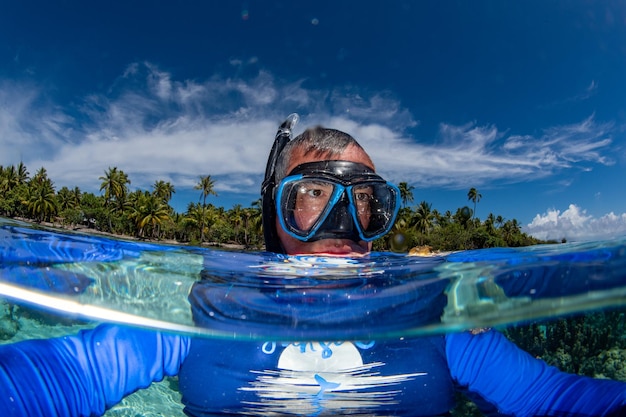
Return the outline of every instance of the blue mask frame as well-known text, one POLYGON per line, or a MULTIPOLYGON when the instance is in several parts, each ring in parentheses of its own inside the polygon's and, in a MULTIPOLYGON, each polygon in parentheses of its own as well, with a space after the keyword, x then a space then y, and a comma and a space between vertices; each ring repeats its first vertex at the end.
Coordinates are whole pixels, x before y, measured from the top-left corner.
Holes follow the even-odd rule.
POLYGON ((400 190, 393 184, 386 181, 365 165, 348 161, 319 161, 300 165, 293 170, 291 175, 283 179, 277 188, 276 201, 277 216, 280 225, 286 233, 298 240, 308 242, 328 238, 346 238, 356 241, 360 240, 368 242, 381 237, 388 233, 393 226, 400 207, 400 190), (323 211, 308 230, 301 230, 295 225, 295 221, 289 221, 288 208, 282 206, 283 199, 287 197, 283 192, 302 180, 317 180, 333 184, 333 190, 323 211), (361 187, 370 185, 376 187, 384 186, 388 192, 384 197, 383 212, 377 211, 372 215, 374 219, 374 230, 366 230, 361 223, 356 209, 357 203, 354 199, 353 187, 361 187))

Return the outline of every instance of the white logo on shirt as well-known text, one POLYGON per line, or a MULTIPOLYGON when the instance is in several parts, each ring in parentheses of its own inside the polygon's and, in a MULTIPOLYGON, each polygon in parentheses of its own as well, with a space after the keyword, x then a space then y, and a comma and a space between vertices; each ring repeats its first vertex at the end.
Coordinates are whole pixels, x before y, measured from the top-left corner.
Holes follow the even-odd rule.
MULTIPOLYGON (((276 370, 251 371, 257 375, 256 380, 240 390, 256 392, 259 401, 249 402, 244 414, 269 416, 290 414, 305 415, 332 415, 346 413, 353 415, 365 415, 383 407, 397 404, 396 396, 402 391, 396 388, 401 383, 426 374, 418 373, 383 376, 377 369, 385 365, 382 361, 364 364, 358 347, 368 349, 374 345, 354 344, 350 342, 310 342, 289 344, 280 354, 276 370)), ((266 343, 262 350, 268 354, 274 353, 276 345, 272 343, 266 343)))

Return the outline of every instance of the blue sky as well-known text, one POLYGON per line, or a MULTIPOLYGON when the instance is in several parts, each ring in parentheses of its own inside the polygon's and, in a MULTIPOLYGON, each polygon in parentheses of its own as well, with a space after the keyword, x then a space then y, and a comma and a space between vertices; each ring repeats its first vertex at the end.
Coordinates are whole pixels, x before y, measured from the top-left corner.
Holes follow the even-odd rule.
POLYGON ((519 221, 523 230, 538 237, 574 240, 602 239, 626 235, 626 3, 619 1, 328 1, 27 1, 0 4, 0 166, 25 162, 31 174, 44 165, 57 188, 73 186, 98 194, 102 174, 114 165, 128 174, 133 189, 150 189, 155 180, 170 181, 177 189, 172 203, 179 212, 200 196, 193 188, 200 175, 212 175, 219 195, 208 200, 217 206, 249 205, 259 197, 259 186, 277 125, 292 111, 301 114, 296 133, 317 123, 346 131, 357 138, 373 158, 379 172, 395 183, 404 181, 414 186, 414 206, 424 200, 441 212, 469 205, 466 192, 474 186, 482 196, 475 214, 483 219, 490 213, 519 221))

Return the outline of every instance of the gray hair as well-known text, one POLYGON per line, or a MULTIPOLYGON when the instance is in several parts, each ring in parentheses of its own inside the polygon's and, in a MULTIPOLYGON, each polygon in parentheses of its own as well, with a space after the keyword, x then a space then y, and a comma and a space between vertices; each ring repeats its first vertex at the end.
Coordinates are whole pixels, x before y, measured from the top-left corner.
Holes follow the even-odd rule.
POLYGON ((308 129, 288 143, 283 150, 276 165, 275 172, 275 182, 278 183, 290 173, 286 171, 296 151, 302 152, 298 155, 307 155, 312 154, 317 157, 324 156, 330 158, 336 157, 345 151, 348 146, 352 145, 357 147, 365 152, 359 143, 350 135, 341 131, 318 126, 313 128, 308 129))

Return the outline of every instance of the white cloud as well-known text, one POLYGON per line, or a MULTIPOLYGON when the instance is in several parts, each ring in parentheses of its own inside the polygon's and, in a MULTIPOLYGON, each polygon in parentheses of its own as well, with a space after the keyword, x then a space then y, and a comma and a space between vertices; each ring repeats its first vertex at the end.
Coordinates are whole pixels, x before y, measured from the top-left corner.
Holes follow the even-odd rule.
POLYGON ((408 181, 418 185, 436 186, 461 189, 469 185, 478 186, 495 181, 514 183, 534 180, 552 175, 565 169, 587 169, 593 164, 612 164, 611 159, 605 155, 610 150, 612 125, 608 123, 597 123, 592 116, 579 123, 548 128, 540 135, 510 135, 491 125, 481 126, 471 122, 460 126, 441 124, 438 141, 430 144, 416 142, 414 139, 402 136, 402 132, 387 128, 379 130, 376 137, 367 135, 370 129, 361 129, 361 135, 357 135, 366 146, 382 171, 388 173, 393 181, 408 181))
POLYGON ((612 124, 596 122, 594 115, 576 124, 550 127, 539 135, 510 134, 493 125, 482 125, 472 122, 461 125, 441 124, 437 138, 426 140, 410 136, 407 132, 419 125, 418 119, 389 92, 360 90, 353 86, 338 87, 330 91, 306 87, 306 80, 280 80, 262 69, 250 79, 214 75, 204 80, 182 80, 150 63, 133 63, 105 93, 74 99, 80 106, 66 109, 42 99, 46 94, 33 85, 0 84, 0 160, 0 165, 16 164, 21 158, 32 171, 44 165, 57 186, 78 186, 87 191, 98 192, 99 178, 109 167, 116 166, 128 174, 134 187, 146 189, 157 179, 171 180, 177 188, 195 184, 199 175, 210 175, 215 178, 217 191, 239 190, 244 193, 256 193, 265 167, 265 161, 278 125, 288 113, 300 112, 302 121, 297 132, 307 126, 321 124, 347 131, 358 139, 372 156, 379 170, 393 182, 407 181, 416 186, 462 188, 500 181, 512 183, 545 177, 564 169, 588 169, 595 164, 609 164, 612 124))
POLYGON ((65 142, 73 133, 73 121, 71 117, 65 114, 52 104, 45 101, 40 88, 30 84, 18 84, 7 81, 0 81, 0 164, 13 164, 33 156, 38 157, 49 154, 56 147, 65 142))
POLYGON ((537 214, 534 218, 531 223, 524 227, 523 231, 539 239, 546 240, 560 240, 564 238, 570 241, 577 241, 600 240, 626 236, 626 213, 618 214, 611 212, 599 218, 587 215, 586 210, 582 209, 574 204, 570 204, 568 208, 562 212, 556 209, 551 209, 542 214, 537 214))

